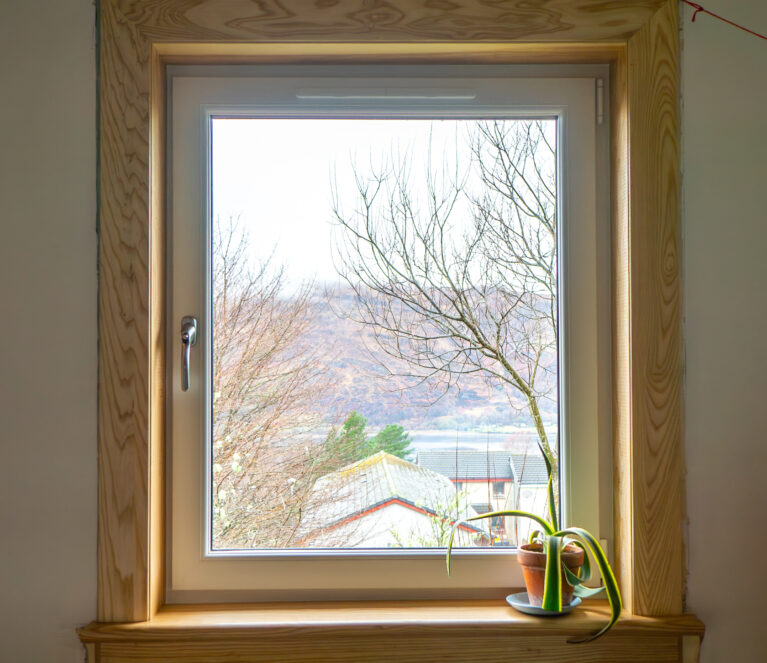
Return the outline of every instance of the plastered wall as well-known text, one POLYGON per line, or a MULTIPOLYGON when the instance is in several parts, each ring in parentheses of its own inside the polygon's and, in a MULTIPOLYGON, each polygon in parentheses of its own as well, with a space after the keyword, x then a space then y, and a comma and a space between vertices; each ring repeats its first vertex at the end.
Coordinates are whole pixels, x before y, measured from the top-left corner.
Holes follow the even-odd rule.
MULTIPOLYGON (((694 24, 689 23, 690 11, 685 10, 682 71, 683 235, 686 360, 686 422, 687 504, 689 517, 688 576, 688 605, 708 626, 701 657, 703 663, 756 662, 767 660, 763 644, 767 604, 765 598, 766 581, 757 575, 767 543, 767 379, 767 43, 700 14, 694 24)), ((767 34, 767 3, 759 0, 708 0, 704 6, 767 34)))
POLYGON ((95 94, 94 5, 88 0, 0 0, 0 661, 11 663, 82 662, 84 654, 73 628, 94 618, 96 605, 96 269, 95 94))

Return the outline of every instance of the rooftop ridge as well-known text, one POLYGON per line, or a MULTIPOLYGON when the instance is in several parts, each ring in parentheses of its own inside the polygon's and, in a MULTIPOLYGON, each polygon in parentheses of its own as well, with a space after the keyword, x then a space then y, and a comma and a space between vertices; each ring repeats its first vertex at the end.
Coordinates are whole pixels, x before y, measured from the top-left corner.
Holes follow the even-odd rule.
POLYGON ((390 494, 395 495, 399 492, 393 481, 389 467, 389 459, 394 457, 394 456, 383 451, 381 451, 374 455, 374 457, 381 454, 380 461, 383 469, 384 475, 390 494))
POLYGON ((329 476, 333 474, 337 474, 342 477, 345 477, 357 470, 363 469, 377 464, 383 461, 385 456, 392 456, 384 451, 380 451, 370 456, 364 458, 342 467, 324 476, 329 476))

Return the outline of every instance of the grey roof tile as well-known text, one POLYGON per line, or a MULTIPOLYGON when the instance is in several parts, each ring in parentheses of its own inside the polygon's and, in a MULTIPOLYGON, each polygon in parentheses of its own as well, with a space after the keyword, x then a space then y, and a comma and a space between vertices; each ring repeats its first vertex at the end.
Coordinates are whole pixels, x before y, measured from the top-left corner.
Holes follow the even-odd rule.
MULTIPOLYGON (((321 477, 316 481, 304 511, 299 534, 328 527, 396 498, 404 502, 431 512, 448 504, 456 496, 456 488, 447 477, 382 451, 374 455, 321 477)), ((477 515, 470 505, 462 504, 457 515, 461 520, 477 515)), ((479 530, 487 530, 481 523, 469 525, 479 530)))
POLYGON ((528 454, 512 454, 511 462, 516 481, 521 485, 546 485, 548 481, 548 475, 544 459, 538 452, 528 454))
POLYGON ((503 451, 447 450, 441 451, 422 451, 418 453, 416 463, 421 466, 436 472, 456 481, 471 479, 512 480, 513 474, 510 461, 512 453, 503 451))
POLYGON ((455 481, 483 479, 493 481, 514 480, 523 485, 538 485, 547 483, 547 473, 544 460, 538 451, 522 454, 502 451, 455 450, 439 450, 435 451, 420 451, 415 462, 420 466, 438 473, 455 481))

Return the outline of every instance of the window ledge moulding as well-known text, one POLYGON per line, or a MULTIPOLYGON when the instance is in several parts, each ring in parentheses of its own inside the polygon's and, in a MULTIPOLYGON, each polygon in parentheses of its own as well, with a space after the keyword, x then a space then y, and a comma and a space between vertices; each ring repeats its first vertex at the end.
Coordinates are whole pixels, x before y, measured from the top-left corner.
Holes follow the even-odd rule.
POLYGON ((348 660, 421 662, 430 660, 451 661, 506 661, 535 650, 535 661, 571 661, 620 660, 625 663, 695 661, 704 630, 703 625, 693 614, 664 617, 642 617, 625 614, 609 635, 586 645, 568 644, 568 639, 596 631, 610 615, 606 602, 593 600, 566 617, 543 620, 521 614, 495 600, 461 601, 366 602, 239 605, 165 606, 150 621, 127 623, 92 623, 78 631, 90 654, 89 663, 114 663, 127 660, 150 660, 160 663, 175 661, 329 661, 348 660))

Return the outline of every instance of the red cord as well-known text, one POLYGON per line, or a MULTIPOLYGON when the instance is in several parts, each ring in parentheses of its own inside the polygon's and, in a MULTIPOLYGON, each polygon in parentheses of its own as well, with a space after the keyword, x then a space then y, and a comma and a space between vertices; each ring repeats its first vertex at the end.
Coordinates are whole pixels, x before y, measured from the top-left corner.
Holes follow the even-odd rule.
POLYGON ((741 30, 759 38, 767 41, 767 36, 764 35, 751 30, 741 25, 727 19, 715 13, 710 11, 698 4, 689 0, 680 0, 684 3, 695 9, 691 20, 694 22, 698 14, 702 12, 741 30))

